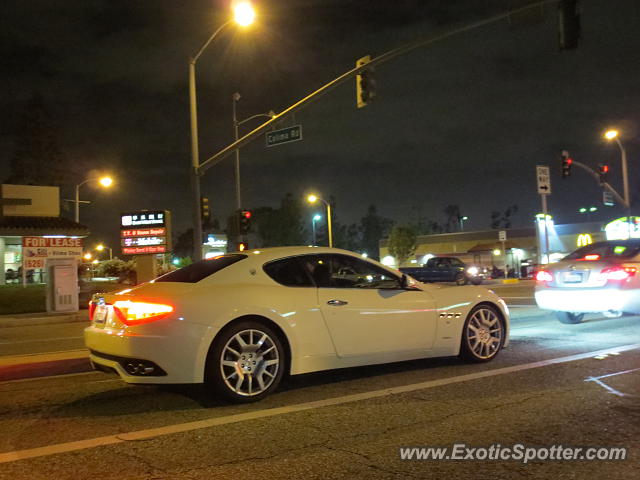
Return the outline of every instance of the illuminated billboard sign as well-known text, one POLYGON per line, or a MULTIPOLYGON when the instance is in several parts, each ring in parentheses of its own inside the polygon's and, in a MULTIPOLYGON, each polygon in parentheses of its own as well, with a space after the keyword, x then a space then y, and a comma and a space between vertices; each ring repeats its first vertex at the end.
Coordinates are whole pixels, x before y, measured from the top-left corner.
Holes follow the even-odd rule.
POLYGON ((631 238, 640 238, 640 217, 631 216, 629 220, 628 217, 623 217, 615 220, 609 223, 605 226, 605 231, 607 240, 625 240, 631 238))
POLYGON ((157 211, 143 211, 127 213, 122 214, 120 228, 122 253, 125 255, 147 255, 169 253, 171 250, 171 219, 170 212, 165 210, 159 210, 157 211))

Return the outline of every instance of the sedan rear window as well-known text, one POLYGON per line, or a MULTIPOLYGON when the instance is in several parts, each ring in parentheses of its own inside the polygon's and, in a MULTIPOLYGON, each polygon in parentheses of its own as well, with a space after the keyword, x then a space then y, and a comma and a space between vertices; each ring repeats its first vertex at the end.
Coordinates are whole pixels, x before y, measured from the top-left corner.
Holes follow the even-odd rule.
POLYGON ((631 240, 621 241, 610 241, 594 243, 581 248, 575 251, 563 259, 567 260, 592 259, 594 260, 617 258, 625 259, 632 258, 640 252, 640 242, 631 240), (591 258, 586 257, 591 256, 591 258))
POLYGON ((177 270, 168 273, 156 279, 155 282, 172 282, 195 283, 247 257, 247 255, 239 254, 228 254, 219 256, 204 260, 199 261, 177 270))

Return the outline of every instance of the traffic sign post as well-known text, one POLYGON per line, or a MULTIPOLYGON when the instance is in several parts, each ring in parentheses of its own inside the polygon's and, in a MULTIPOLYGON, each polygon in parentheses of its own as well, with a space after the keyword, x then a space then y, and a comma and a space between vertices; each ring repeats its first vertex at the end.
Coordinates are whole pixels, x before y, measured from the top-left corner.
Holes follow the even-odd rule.
POLYGON ((285 143, 288 143, 302 140, 302 129, 301 125, 295 125, 287 128, 271 131, 266 133, 266 146, 269 147, 285 143))
MULTIPOLYGON (((537 183, 537 190, 541 197, 543 218, 545 241, 545 251, 546 263, 549 264, 549 247, 548 222, 547 195, 551 195, 551 185, 549 167, 544 165, 536 165, 537 183)), ((542 259, 542 255, 539 255, 540 264, 542 259)))
POLYGON ((614 197, 612 193, 604 189, 603 194, 603 205, 606 206, 614 206, 615 204, 614 197))

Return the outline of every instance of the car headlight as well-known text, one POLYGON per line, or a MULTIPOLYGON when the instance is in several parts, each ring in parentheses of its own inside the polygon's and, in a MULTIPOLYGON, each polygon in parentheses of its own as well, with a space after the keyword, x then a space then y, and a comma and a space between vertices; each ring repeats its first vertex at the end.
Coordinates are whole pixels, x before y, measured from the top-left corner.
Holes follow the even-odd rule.
POLYGON ((474 266, 467 268, 467 273, 474 276, 478 274, 479 272, 478 268, 474 266))

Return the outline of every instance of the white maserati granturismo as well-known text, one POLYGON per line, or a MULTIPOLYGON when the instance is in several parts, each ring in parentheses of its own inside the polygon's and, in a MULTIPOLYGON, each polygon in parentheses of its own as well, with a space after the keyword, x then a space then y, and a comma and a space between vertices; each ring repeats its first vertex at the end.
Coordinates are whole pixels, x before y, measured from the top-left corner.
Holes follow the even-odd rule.
POLYGON ((113 294, 95 294, 90 304, 91 325, 85 329, 85 342, 95 369, 116 371, 124 381, 131 383, 206 383, 220 395, 237 402, 257 401, 276 389, 283 375, 431 357, 459 355, 473 362, 491 361, 508 342, 509 316, 507 305, 492 292, 480 286, 452 287, 422 284, 396 270, 348 251, 314 247, 279 247, 224 255, 194 263, 144 284, 113 294))

